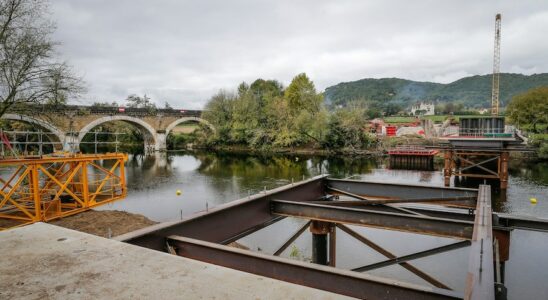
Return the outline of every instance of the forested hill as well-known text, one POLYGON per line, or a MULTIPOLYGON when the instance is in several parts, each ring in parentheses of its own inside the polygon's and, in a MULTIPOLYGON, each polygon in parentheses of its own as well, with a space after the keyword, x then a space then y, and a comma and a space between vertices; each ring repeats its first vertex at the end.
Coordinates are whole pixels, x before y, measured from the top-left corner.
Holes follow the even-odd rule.
MULTIPOLYGON (((466 77, 447 84, 428 82, 421 82, 396 78, 373 79, 369 78, 351 82, 345 82, 326 88, 324 96, 327 103, 333 105, 343 105, 352 101, 368 101, 384 103, 388 102, 408 106, 419 101, 433 101, 461 103, 467 107, 489 107, 491 99, 492 74, 466 77)), ((501 105, 505 106, 513 96, 539 86, 548 86, 548 73, 528 75, 505 73, 501 73, 500 82, 500 93, 501 105)))

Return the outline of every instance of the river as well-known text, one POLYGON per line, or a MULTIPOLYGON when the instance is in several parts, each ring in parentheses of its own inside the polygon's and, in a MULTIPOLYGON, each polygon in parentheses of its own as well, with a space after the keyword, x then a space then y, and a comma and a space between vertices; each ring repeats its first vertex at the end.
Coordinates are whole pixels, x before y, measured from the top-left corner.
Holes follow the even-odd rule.
MULTIPOLYGON (((262 191, 321 174, 329 174, 333 177, 387 182, 410 183, 438 186, 443 186, 443 178, 438 165, 436 171, 390 170, 383 159, 327 157, 294 155, 274 155, 218 154, 199 152, 179 152, 147 157, 132 157, 127 163, 128 195, 126 199, 104 206, 99 209, 116 209, 144 215, 158 222, 176 220, 194 213, 262 191), (176 194, 177 189, 181 191, 181 195, 176 194)), ((511 236, 510 260, 506 264, 506 283, 509 299, 547 299, 548 287, 545 283, 548 272, 548 260, 543 252, 548 248, 548 234, 529 231, 514 230, 511 236)), ((510 167, 509 188, 506 195, 493 188, 494 208, 498 211, 522 215, 548 218, 548 163, 526 165, 518 161, 512 161, 510 167), (529 198, 536 198, 539 202, 535 205, 530 204, 529 198)), ((467 267, 468 247, 425 258, 415 260, 411 263, 459 292, 464 290, 467 267)), ((352 226, 357 231, 398 255, 403 255, 455 242, 451 239, 352 226)), ((248 246, 251 250, 272 253, 294 232, 304 224, 303 220, 288 218, 240 240, 241 244, 248 246)), ((337 267, 350 269, 386 259, 339 230, 337 236, 337 267)), ((423 280, 397 265, 372 271, 370 274, 394 278, 404 281, 429 286, 423 280)), ((311 257, 311 234, 303 234, 282 256, 306 260, 311 257)))

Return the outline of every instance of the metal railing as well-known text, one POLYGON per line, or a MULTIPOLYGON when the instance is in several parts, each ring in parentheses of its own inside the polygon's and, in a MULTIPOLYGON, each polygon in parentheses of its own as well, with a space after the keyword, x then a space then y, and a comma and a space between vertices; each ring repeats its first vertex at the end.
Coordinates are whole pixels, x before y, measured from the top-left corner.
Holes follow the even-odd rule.
POLYGON ((515 138, 515 130, 506 130, 499 128, 467 128, 453 127, 449 127, 444 129, 442 136, 448 137, 449 136, 455 137, 470 138, 515 138))

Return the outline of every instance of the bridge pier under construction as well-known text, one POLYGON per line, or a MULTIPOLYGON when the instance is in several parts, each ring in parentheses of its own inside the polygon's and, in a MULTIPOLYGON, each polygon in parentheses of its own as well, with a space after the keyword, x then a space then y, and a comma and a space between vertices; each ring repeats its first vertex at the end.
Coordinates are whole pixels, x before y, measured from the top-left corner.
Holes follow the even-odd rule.
POLYGON ((440 147, 444 154, 444 166, 443 173, 445 186, 450 186, 451 177, 453 176, 457 179, 468 178, 483 180, 498 180, 500 189, 505 190, 508 188, 508 172, 510 152, 517 151, 519 152, 528 151, 519 136, 513 130, 505 131, 504 117, 498 117, 460 117, 459 133, 455 135, 444 137, 445 143, 440 147))

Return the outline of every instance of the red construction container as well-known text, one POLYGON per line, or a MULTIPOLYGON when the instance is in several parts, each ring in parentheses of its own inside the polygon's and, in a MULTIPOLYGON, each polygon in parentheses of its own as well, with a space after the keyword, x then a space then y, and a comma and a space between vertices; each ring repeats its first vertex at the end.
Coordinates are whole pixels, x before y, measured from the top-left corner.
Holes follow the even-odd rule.
POLYGON ((395 126, 386 126, 386 136, 396 136, 397 127, 395 126))

